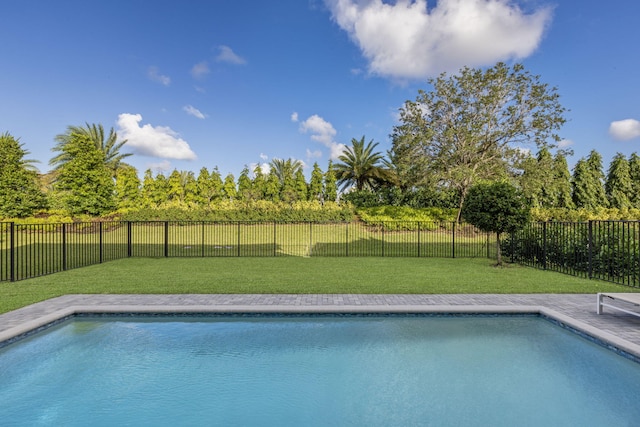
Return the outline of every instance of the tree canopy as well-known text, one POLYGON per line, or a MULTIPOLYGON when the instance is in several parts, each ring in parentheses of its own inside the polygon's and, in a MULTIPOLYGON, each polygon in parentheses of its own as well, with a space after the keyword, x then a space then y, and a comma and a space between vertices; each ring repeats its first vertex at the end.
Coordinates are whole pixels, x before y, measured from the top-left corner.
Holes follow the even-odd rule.
POLYGON ((530 74, 521 64, 510 66, 500 62, 493 67, 485 70, 464 67, 458 74, 451 76, 444 74, 427 82, 434 88, 428 92, 420 90, 415 101, 407 101, 400 111, 400 124, 393 129, 391 155, 396 165, 400 180, 407 186, 417 186, 435 181, 438 185, 458 189, 460 210, 470 187, 480 180, 500 179, 509 175, 521 157, 524 149, 533 144, 540 148, 545 147, 553 148, 560 140, 558 133, 565 120, 563 116, 565 109, 560 105, 558 91, 541 82, 539 76, 530 74))
POLYGON ((514 232, 522 228, 530 219, 530 204, 519 189, 509 183, 502 181, 476 184, 469 189, 462 211, 462 217, 469 223, 483 231, 496 233, 497 239, 497 263, 501 265, 500 235, 505 232, 514 232))

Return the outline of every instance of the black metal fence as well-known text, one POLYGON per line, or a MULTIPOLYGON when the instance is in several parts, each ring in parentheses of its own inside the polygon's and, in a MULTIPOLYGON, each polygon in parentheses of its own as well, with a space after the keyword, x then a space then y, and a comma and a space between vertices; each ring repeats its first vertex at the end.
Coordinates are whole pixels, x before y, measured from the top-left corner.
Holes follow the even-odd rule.
POLYGON ((593 220, 586 222, 575 222, 571 223, 555 222, 533 223, 503 241, 502 248, 505 255, 511 257, 511 261, 538 268, 560 272, 582 277, 599 279, 633 287, 640 287, 640 221, 601 221, 593 220))
POLYGON ((386 221, 371 225, 350 222, 336 223, 230 222, 193 222, 155 221, 141 222, 116 221, 58 224, 36 224, 0 223, 0 281, 15 281, 127 257, 223 257, 316 256, 351 257, 375 256, 388 257, 495 257, 495 239, 471 226, 445 222, 386 221))

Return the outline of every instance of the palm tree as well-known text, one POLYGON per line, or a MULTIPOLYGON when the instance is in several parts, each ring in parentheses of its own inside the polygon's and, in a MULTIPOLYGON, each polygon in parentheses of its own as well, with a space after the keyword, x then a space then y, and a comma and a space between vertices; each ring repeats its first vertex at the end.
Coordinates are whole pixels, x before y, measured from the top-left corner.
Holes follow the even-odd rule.
POLYGON ((276 158, 271 161, 271 173, 274 173, 282 185, 288 177, 292 179, 299 170, 302 171, 303 167, 303 163, 299 160, 294 160, 290 158, 285 160, 276 158))
POLYGON ((85 127, 73 126, 68 126, 67 130, 64 134, 60 134, 55 137, 57 144, 53 147, 52 151, 60 153, 52 158, 48 164, 54 166, 54 170, 58 170, 66 163, 70 160, 70 156, 64 149, 71 139, 72 134, 87 135, 95 144, 98 149, 104 153, 105 157, 105 167, 109 170, 114 178, 119 168, 131 166, 121 160, 132 155, 132 153, 120 153, 119 151, 128 140, 117 142, 117 134, 112 127, 106 140, 103 125, 90 124, 85 123, 85 127))
POLYGON ((352 147, 346 147, 345 152, 337 158, 342 163, 336 163, 333 167, 337 180, 338 185, 342 185, 342 192, 348 187, 355 187, 356 191, 366 190, 373 190, 378 186, 388 182, 392 181, 392 171, 382 166, 390 163, 386 162, 382 153, 373 151, 378 144, 371 140, 365 147, 365 138, 364 136, 359 140, 352 138, 352 147))

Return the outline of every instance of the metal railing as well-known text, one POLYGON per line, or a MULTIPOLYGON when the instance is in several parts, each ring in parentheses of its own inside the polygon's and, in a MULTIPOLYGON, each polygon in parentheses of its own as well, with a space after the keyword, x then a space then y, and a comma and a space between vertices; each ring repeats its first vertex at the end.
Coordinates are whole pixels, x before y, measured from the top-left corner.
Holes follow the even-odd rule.
POLYGON ((598 279, 632 287, 640 287, 640 221, 603 221, 594 220, 586 222, 549 222, 533 223, 503 241, 502 249, 505 255, 510 257, 512 261, 538 268, 560 272, 581 277, 598 279))
POLYGON ((377 256, 384 257, 495 257, 495 239, 471 226, 446 222, 388 221, 371 224, 350 222, 328 223, 304 222, 293 223, 275 222, 252 222, 114 221, 53 224, 0 223, 0 281, 15 281, 128 257, 266 257, 270 256, 347 257, 377 256))

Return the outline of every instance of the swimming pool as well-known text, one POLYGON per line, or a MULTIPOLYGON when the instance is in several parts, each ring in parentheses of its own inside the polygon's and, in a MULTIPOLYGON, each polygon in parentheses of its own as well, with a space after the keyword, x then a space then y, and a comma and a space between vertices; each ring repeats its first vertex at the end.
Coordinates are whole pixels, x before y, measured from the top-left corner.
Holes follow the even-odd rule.
POLYGON ((627 425, 640 419, 636 397, 640 392, 640 365, 537 316, 347 315, 221 315, 201 317, 80 317, 58 325, 0 350, 0 414, 4 425, 436 425, 496 426, 501 425, 627 425))

